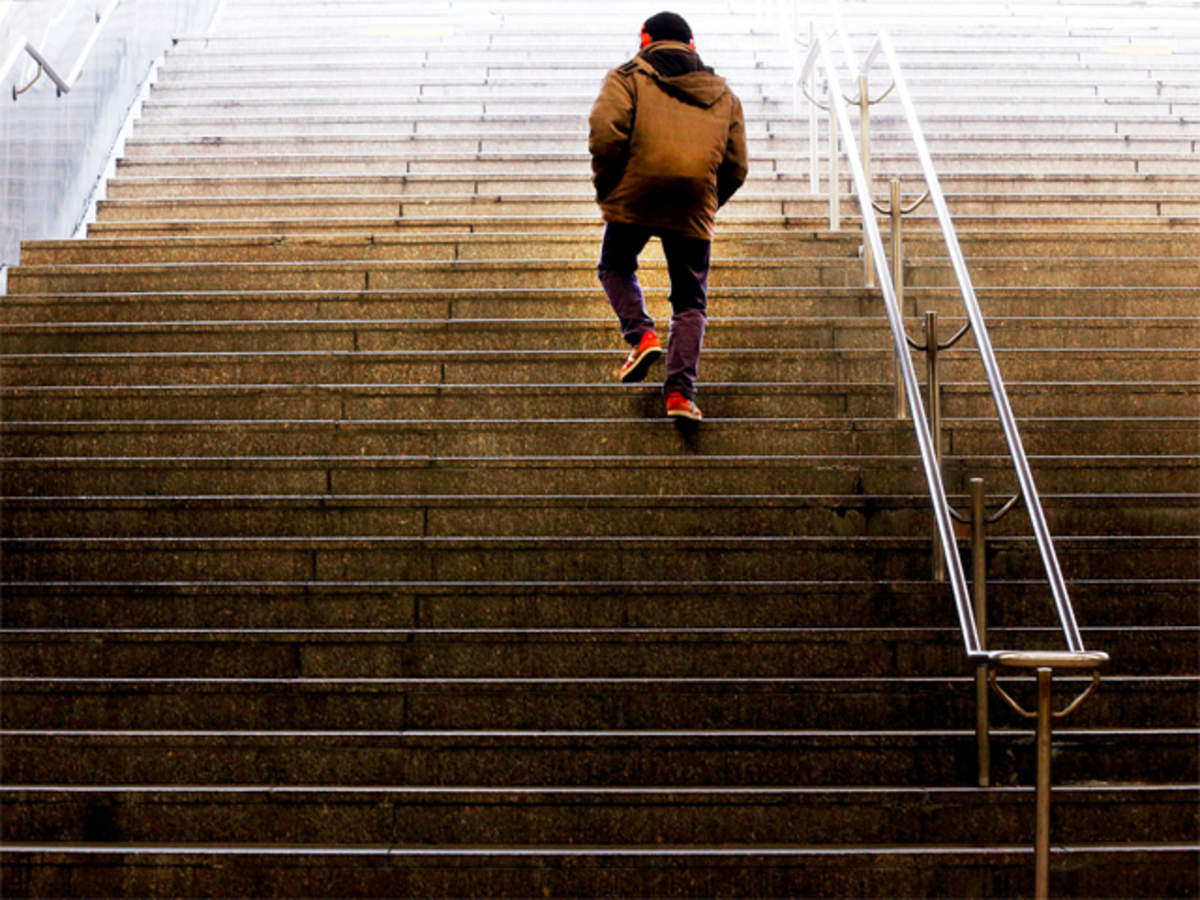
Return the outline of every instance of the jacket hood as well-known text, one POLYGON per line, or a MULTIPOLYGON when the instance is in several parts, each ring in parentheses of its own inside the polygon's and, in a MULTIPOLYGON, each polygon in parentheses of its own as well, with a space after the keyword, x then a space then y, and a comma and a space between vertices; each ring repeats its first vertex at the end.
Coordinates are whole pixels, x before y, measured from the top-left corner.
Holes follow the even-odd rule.
POLYGON ((707 109, 715 104, 729 89, 725 80, 715 74, 711 68, 704 66, 698 54, 686 44, 673 41, 659 41, 651 44, 639 53, 636 59, 642 63, 641 68, 645 71, 669 93, 685 101, 707 109))

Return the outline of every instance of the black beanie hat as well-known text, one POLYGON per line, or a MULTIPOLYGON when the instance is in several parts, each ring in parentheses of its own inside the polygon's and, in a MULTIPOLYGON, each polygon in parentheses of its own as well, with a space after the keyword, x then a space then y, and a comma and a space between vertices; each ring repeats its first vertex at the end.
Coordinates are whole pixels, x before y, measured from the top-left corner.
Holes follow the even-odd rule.
POLYGON ((653 41, 668 40, 688 43, 694 39, 690 26, 680 15, 670 12, 661 12, 646 20, 643 27, 653 41))

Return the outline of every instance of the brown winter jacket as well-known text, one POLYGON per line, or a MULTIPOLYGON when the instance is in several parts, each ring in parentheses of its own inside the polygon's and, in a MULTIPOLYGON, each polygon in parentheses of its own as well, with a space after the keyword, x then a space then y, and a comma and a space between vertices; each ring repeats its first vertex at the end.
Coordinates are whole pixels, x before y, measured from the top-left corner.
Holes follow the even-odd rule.
POLYGON ((716 211, 746 180, 748 161, 741 103, 724 80, 702 65, 698 56, 686 44, 661 40, 649 45, 631 61, 609 72, 590 113, 589 146, 597 196, 605 221, 634 224, 711 240, 716 211))

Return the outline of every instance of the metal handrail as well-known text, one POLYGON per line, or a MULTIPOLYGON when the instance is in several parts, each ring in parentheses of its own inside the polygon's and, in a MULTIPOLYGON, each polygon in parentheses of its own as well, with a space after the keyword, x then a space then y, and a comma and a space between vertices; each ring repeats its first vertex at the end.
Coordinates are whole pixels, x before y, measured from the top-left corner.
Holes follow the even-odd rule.
POLYGON ((0 70, 0 78, 7 77, 8 73, 23 52, 29 55, 38 65, 38 72, 30 82, 22 87, 12 85, 12 95, 14 102, 35 83, 44 72, 56 86, 56 95, 60 97, 68 93, 77 82, 85 65, 110 18, 122 0, 110 0, 104 10, 95 15, 96 20, 88 39, 81 50, 74 64, 65 77, 61 76, 46 58, 44 54, 23 36, 19 38, 16 47, 0 70))
MULTIPOLYGON (((909 350, 912 341, 905 330, 896 287, 885 257, 866 167, 859 154, 826 36, 814 30, 804 68, 796 74, 796 84, 809 81, 819 61, 828 76, 831 136, 840 124, 862 218, 865 254, 874 265, 893 337, 897 367, 911 414, 932 503, 936 527, 935 558, 947 570, 968 658, 977 666, 977 736, 981 786, 987 786, 989 760, 987 698, 988 684, 1019 714, 1036 719, 1037 764, 1035 858, 1035 897, 1041 900, 1049 896, 1051 722, 1070 713, 1092 693, 1099 682, 1099 668, 1108 661, 1107 653, 1085 650, 1003 382, 945 200, 908 90, 888 35, 882 30, 857 75, 862 99, 866 98, 866 74, 880 54, 885 58, 906 117, 967 312, 968 324, 950 343, 970 329, 974 333, 996 407, 1051 589, 1068 651, 986 650, 984 527, 982 480, 972 479, 973 564, 978 606, 969 597, 951 520, 959 515, 950 509, 942 478, 937 438, 924 411, 909 350), (1092 685, 1060 712, 1054 713, 1050 697, 1055 669, 1090 669, 1093 673, 1092 685), (1036 670, 1037 710, 1025 711, 996 681, 996 669, 1036 670)), ((926 348, 933 358, 940 346, 936 337, 936 316, 927 320, 926 348)), ((842 44, 852 73, 856 71, 849 43, 837 17, 842 44)), ((898 185, 892 184, 892 212, 899 211, 898 185)), ((935 386, 931 383, 931 406, 937 416, 935 386)), ((840 191, 838 180, 830 181, 831 196, 840 191)), ((896 258, 893 269, 900 271, 901 262, 896 258)))
MULTIPOLYGON (((811 78, 819 61, 829 80, 830 113, 837 118, 862 214, 864 241, 872 257, 892 331, 899 368, 931 492, 936 522, 968 656, 975 661, 989 661, 1006 651, 984 651, 975 624, 962 567, 958 560, 950 510, 941 476, 935 441, 926 419, 908 349, 911 342, 904 327, 895 284, 887 266, 881 235, 873 214, 872 193, 853 133, 826 34, 815 33, 806 61, 796 77, 801 84, 811 78)), ((1063 636, 1070 653, 1086 653, 1009 399, 940 184, 906 83, 889 36, 880 31, 861 68, 848 61, 857 79, 865 75, 881 55, 885 59, 906 119, 964 303, 969 326, 974 335, 1036 541, 1047 576, 1063 636)), ((844 34, 842 40, 843 52, 851 52, 844 34)))
POLYGON ((1085 649, 1042 507, 1004 383, 938 177, 906 83, 889 36, 881 30, 860 71, 865 75, 881 52, 895 84, 896 92, 909 126, 923 174, 961 293, 967 315, 1010 453, 1020 490, 1046 574, 1065 641, 1070 652, 1083 653, 1085 649))
MULTIPOLYGON (((821 63, 830 84, 831 119, 835 117, 845 140, 847 158, 863 215, 864 233, 873 253, 873 260, 893 338, 894 348, 914 426, 924 473, 930 490, 937 531, 944 554, 955 605, 968 658, 976 662, 987 662, 990 654, 982 648, 962 565, 958 555, 951 513, 931 430, 926 417, 915 370, 908 349, 908 338, 886 257, 878 224, 871 213, 871 192, 852 132, 850 120, 826 37, 822 32, 816 31, 807 58, 796 80, 805 82, 821 63)), ((838 186, 833 184, 830 191, 838 191, 838 186)))

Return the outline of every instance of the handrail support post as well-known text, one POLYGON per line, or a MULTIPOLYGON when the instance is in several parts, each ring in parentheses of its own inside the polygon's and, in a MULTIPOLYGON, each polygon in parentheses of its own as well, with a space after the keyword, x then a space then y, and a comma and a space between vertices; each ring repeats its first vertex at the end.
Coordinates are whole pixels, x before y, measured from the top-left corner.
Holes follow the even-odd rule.
MULTIPOLYGON (((829 151, 830 155, 829 174, 829 223, 831 231, 840 231, 840 180, 839 157, 839 142, 837 117, 831 104, 829 115, 829 151)), ((831 91, 838 88, 833 84, 831 91)))
POLYGON ((1035 859, 1035 900, 1047 900, 1049 893, 1049 849, 1050 841, 1051 769, 1052 689, 1053 669, 1049 667, 1038 667, 1036 671, 1037 677, 1037 730, 1036 735, 1037 757, 1035 859))
MULTIPOLYGON (((903 315, 904 301, 904 272, 902 223, 903 211, 901 206, 900 187, 900 180, 893 178, 890 183, 890 206, 889 211, 891 227, 892 277, 897 303, 903 315)), ((895 364, 895 419, 904 420, 908 415, 908 407, 900 362, 898 357, 895 364)))
MULTIPOLYGON (((863 169, 867 185, 871 184, 870 118, 870 102, 868 90, 868 76, 865 72, 859 76, 859 94, 861 145, 860 149, 863 169)), ((871 208, 864 208, 861 212, 864 220, 862 233, 863 241, 864 281, 866 287, 871 288, 877 286, 872 252, 867 236, 865 217, 874 214, 871 208)))
POLYGON ((989 684, 1006 703, 1022 717, 1036 720, 1035 744, 1036 755, 1035 898, 1045 900, 1049 896, 1050 816, 1052 795, 1051 772, 1052 724, 1055 718, 1065 718, 1093 694, 1100 682, 1099 668, 1110 660, 1106 652, 1069 651, 1000 651, 989 654, 993 665, 1035 670, 1037 701, 1036 709, 1029 712, 998 683, 996 668, 989 670, 989 684), (1055 712, 1052 708, 1053 675, 1056 667, 1092 671, 1092 683, 1062 710, 1055 712))
MULTIPOLYGON (((985 532, 984 481, 981 477, 970 478, 971 532, 973 567, 973 597, 976 625, 981 650, 986 650, 987 644, 986 538, 985 532)), ((990 730, 988 665, 982 664, 976 667, 976 723, 978 787, 990 787, 990 730)))
MULTIPOLYGON (((937 334, 938 330, 938 316, 936 310, 928 310, 925 319, 925 347, 927 370, 927 402, 934 452, 939 471, 942 469, 943 453, 941 398, 938 361, 939 349, 937 334)), ((933 579, 939 582, 945 579, 944 565, 945 561, 943 548, 935 528, 933 539, 933 579)))
MULTIPOLYGON (((820 191, 819 156, 818 148, 819 144, 819 126, 818 109, 815 103, 809 103, 809 169, 810 193, 817 196, 820 191)), ((814 68, 807 80, 808 93, 810 97, 816 97, 816 73, 814 68)), ((816 43, 816 34, 815 23, 809 22, 809 44, 810 48, 816 43)))

